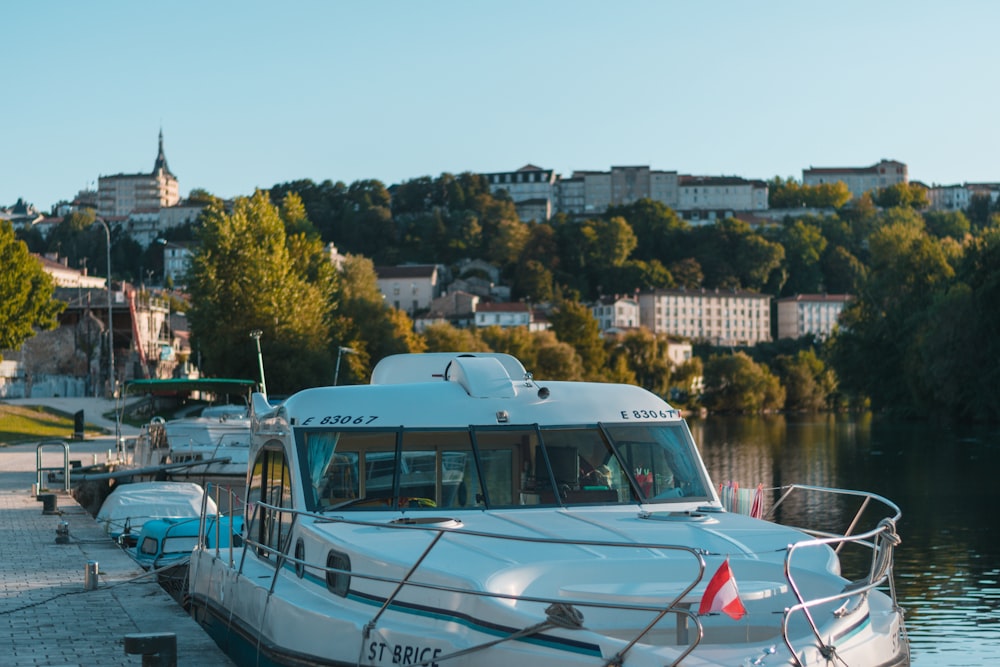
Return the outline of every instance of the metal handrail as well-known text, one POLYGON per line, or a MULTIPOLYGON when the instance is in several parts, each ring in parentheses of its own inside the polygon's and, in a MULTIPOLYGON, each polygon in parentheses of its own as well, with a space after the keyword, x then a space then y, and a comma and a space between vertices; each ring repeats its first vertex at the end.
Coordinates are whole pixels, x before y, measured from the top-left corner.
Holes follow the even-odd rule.
MULTIPOLYGON (((787 487, 781 497, 769 510, 768 517, 772 517, 775 509, 796 491, 809 491, 862 498, 861 505, 850 522, 846 531, 841 535, 804 527, 795 527, 806 533, 817 537, 788 545, 784 563, 784 573, 797 603, 785 609, 782 622, 782 637, 796 665, 802 665, 790 639, 790 622, 792 615, 801 612, 805 618, 822 654, 834 655, 835 649, 824 641, 811 611, 814 607, 858 596, 866 596, 868 592, 885 584, 889 584, 892 603, 898 610, 898 605, 892 575, 892 551, 900 542, 896 529, 896 524, 902 515, 900 508, 888 499, 874 493, 794 484, 787 487), (847 584, 841 592, 831 596, 806 600, 792 573, 792 561, 797 551, 808 548, 837 545, 833 550, 838 555, 845 544, 855 544, 871 549, 872 553, 867 577, 847 584), (892 516, 882 518, 873 529, 857 534, 853 532, 872 500, 878 501, 892 511, 892 516)), ((852 613, 857 607, 844 613, 852 613)))
POLYGON ((44 488, 42 484, 42 475, 43 471, 51 471, 62 470, 64 477, 64 491, 68 493, 71 488, 70 473, 70 452, 69 445, 62 441, 51 440, 38 443, 36 450, 36 488, 39 492, 44 488), (43 467, 42 462, 42 449, 48 445, 57 445, 62 447, 63 451, 63 467, 43 467))
MULTIPOLYGON (((693 624, 688 645, 669 666, 675 667, 696 648, 703 638, 704 630, 699 617, 690 610, 677 605, 703 580, 706 566, 702 552, 695 548, 679 545, 598 540, 569 540, 560 538, 508 535, 428 525, 355 520, 329 516, 309 511, 275 506, 260 501, 253 503, 252 517, 256 517, 259 511, 293 515, 292 524, 304 516, 324 522, 403 530, 421 530, 435 535, 402 578, 344 569, 306 561, 291 554, 289 549, 279 549, 260 542, 247 533, 243 538, 243 558, 240 563, 241 572, 247 551, 251 549, 273 556, 275 560, 275 575, 269 589, 273 591, 278 572, 285 563, 370 581, 391 584, 397 586, 365 627, 373 629, 379 618, 405 587, 488 598, 546 604, 558 604, 622 610, 656 612, 655 616, 608 664, 619 664, 626 654, 668 614, 680 615, 693 624), (469 589, 412 580, 412 576, 434 547, 446 537, 484 537, 487 539, 586 547, 641 548, 683 552, 694 558, 698 569, 697 576, 678 594, 665 605, 659 604, 626 603, 531 596, 469 589)), ((199 531, 199 545, 205 547, 203 531, 199 531)), ((220 548, 218 538, 214 549, 218 558, 220 548)), ((229 545, 234 543, 231 523, 229 545)), ((236 497, 231 488, 224 490, 236 497)))
MULTIPOLYGON (((605 664, 620 664, 627 652, 657 625, 667 614, 682 615, 693 624, 690 643, 670 666, 679 665, 703 640, 704 629, 698 616, 690 610, 679 606, 681 600, 703 581, 705 566, 705 551, 681 545, 595 540, 577 540, 525 535, 507 535, 436 525, 361 520, 272 505, 258 501, 244 508, 244 513, 256 518, 259 512, 293 515, 292 525, 305 516, 323 523, 339 523, 384 529, 417 530, 433 533, 433 538, 403 577, 379 575, 308 562, 282 550, 255 540, 247 528, 253 521, 245 521, 240 572, 249 549, 273 556, 275 560, 275 579, 283 563, 397 586, 368 624, 371 628, 404 587, 424 589, 457 594, 544 604, 560 603, 584 607, 655 612, 653 620, 616 655, 605 664), (459 536, 565 546, 655 549, 688 553, 697 560, 698 576, 666 605, 539 597, 469 589, 412 580, 412 575, 433 549, 445 539, 459 536)), ((853 518, 845 534, 839 535, 801 527, 794 527, 816 537, 789 544, 784 561, 784 576, 797 602, 784 610, 781 634, 795 664, 800 664, 790 636, 790 620, 795 613, 803 613, 821 650, 832 649, 825 644, 810 610, 817 606, 862 595, 888 582, 892 588, 892 550, 899 542, 894 528, 902 513, 895 504, 877 494, 803 485, 791 485, 770 510, 769 515, 795 491, 813 491, 859 497, 863 499, 862 507, 853 518), (802 549, 826 546, 839 548, 851 542, 873 550, 868 578, 847 585, 841 592, 831 596, 806 600, 793 574, 793 556, 802 549), (883 518, 875 529, 853 534, 870 500, 877 500, 892 510, 892 516, 883 518)), ((224 489, 236 501, 231 507, 239 507, 242 502, 232 489, 224 489)), ((230 521, 230 551, 233 544, 233 523, 230 521)), ((217 538, 215 550, 218 557, 220 546, 217 538)), ((894 586, 891 599, 896 606, 894 586)), ((203 531, 199 531, 199 540, 204 540, 203 531)))

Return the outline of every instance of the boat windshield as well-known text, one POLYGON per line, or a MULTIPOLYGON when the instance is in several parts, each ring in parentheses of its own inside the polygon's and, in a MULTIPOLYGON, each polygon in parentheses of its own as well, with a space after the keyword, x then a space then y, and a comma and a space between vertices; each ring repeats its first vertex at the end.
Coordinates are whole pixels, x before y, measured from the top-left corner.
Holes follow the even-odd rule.
POLYGON ((296 432, 307 502, 314 511, 345 509, 510 508, 514 507, 709 501, 710 487, 688 429, 683 422, 563 427, 487 427, 458 430, 328 430, 301 428, 296 432))

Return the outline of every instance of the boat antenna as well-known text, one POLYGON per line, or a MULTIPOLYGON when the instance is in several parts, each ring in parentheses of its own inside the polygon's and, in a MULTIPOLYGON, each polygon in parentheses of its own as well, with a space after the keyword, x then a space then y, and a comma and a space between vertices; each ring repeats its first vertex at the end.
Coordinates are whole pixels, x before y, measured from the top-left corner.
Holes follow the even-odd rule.
POLYGON ((260 338, 262 334, 262 330, 256 329, 250 332, 250 337, 254 339, 256 343, 257 355, 259 368, 261 392, 266 400, 267 394, 262 355, 260 345, 260 338))

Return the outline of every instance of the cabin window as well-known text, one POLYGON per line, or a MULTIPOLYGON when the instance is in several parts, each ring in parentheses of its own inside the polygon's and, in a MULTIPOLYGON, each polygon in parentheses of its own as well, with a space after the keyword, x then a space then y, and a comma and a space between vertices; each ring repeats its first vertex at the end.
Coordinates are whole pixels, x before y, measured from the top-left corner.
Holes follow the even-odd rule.
POLYGON ((254 463, 249 487, 248 504, 261 503, 282 509, 275 509, 258 506, 249 506, 252 518, 248 534, 259 543, 258 554, 264 558, 271 558, 276 551, 287 551, 291 530, 292 514, 280 510, 292 508, 290 473, 284 453, 280 448, 265 446, 254 463))
POLYGON ((300 430, 300 456, 305 462, 303 480, 310 509, 321 511, 345 508, 419 510, 446 508, 504 508, 529 505, 559 505, 708 500, 713 496, 688 431, 682 422, 541 428, 522 426, 440 430, 300 430))
POLYGON ((562 503, 629 502, 633 497, 629 481, 616 457, 599 430, 592 428, 575 428, 571 429, 543 429, 541 435, 544 446, 537 464, 539 500, 544 503, 556 502, 556 494, 562 503))
POLYGON ((673 498, 696 499, 709 499, 706 480, 693 454, 691 439, 683 423, 669 428, 657 425, 625 426, 608 426, 607 430, 620 454, 625 469, 630 472, 644 499, 651 500, 668 500, 673 498))
POLYGON ((158 550, 158 539, 151 537, 145 537, 140 546, 140 553, 144 555, 155 555, 158 550))
POLYGON ((449 507, 461 508, 483 506, 484 502, 468 431, 411 431, 403 434, 401 461, 399 468, 399 497, 398 506, 402 508, 449 507))

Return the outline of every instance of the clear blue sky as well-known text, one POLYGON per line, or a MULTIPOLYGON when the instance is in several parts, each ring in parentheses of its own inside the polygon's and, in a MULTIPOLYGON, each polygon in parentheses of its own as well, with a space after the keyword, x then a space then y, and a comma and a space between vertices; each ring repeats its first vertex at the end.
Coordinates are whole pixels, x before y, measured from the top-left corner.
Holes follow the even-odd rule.
POLYGON ((910 178, 928 183, 1000 180, 1000 38, 1000 3, 989 0, 804 2, 800 0, 671 2, 548 0, 386 2, 221 0, 217 2, 32 1, 4 2, 0 10, 0 205, 9 206, 22 197, 44 211, 108 174, 151 172, 162 127, 168 164, 179 180, 182 196, 197 187, 227 198, 295 179, 354 181, 374 177, 387 185, 429 174, 515 170, 528 162, 568 176, 574 169, 607 170, 613 165, 642 165, 694 175, 739 175, 747 178, 796 177, 808 166, 867 166, 887 157, 908 163, 910 178))

